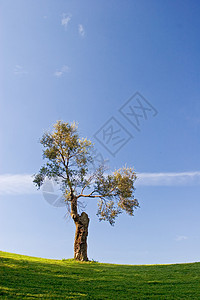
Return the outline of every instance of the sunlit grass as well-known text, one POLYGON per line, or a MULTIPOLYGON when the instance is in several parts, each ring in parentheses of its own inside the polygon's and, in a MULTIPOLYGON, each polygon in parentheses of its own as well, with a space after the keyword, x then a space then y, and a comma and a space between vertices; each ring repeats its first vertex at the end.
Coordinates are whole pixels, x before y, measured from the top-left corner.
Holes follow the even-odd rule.
POLYGON ((103 264, 95 262, 89 262, 85 263, 77 262, 72 259, 66 260, 54 260, 31 257, 8 253, 0 252, 0 298, 3 299, 200 299, 200 263, 167 265, 149 265, 135 266, 125 265, 103 264))

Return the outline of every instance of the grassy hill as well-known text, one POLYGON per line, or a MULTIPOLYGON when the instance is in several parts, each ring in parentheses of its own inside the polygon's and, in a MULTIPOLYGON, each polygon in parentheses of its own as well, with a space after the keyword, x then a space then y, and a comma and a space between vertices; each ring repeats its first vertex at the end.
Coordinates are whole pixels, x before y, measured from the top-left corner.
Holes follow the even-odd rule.
POLYGON ((0 299, 99 299, 196 299, 200 299, 200 263, 168 265, 146 265, 136 266, 124 265, 104 264, 92 262, 83 263, 72 260, 54 260, 30 257, 8 253, 0 252, 0 299))

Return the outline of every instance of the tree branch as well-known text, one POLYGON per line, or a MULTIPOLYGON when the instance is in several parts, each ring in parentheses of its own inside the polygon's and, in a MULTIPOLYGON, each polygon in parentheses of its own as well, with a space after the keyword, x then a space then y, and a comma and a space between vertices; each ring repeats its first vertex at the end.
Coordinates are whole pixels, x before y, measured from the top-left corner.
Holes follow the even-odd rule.
POLYGON ((69 149, 68 151, 67 164, 66 164, 64 156, 62 152, 62 147, 59 146, 61 145, 57 145, 61 148, 61 152, 58 148, 58 150, 61 156, 62 162, 65 168, 67 177, 66 180, 67 178, 68 185, 69 185, 72 196, 73 196, 73 190, 71 182, 69 176, 68 168, 69 162, 69 149))
POLYGON ((103 198, 108 196, 117 188, 115 187, 113 188, 109 191, 109 192, 104 195, 91 195, 96 191, 93 190, 90 194, 86 195, 82 194, 82 191, 77 197, 77 199, 81 197, 96 198, 103 198))
MULTIPOLYGON (((84 190, 91 182, 94 176, 94 174, 90 176, 87 182, 83 187, 81 191, 81 195, 82 194, 84 190)), ((94 191, 93 190, 93 192, 94 192, 94 191)))
POLYGON ((82 197, 95 198, 101 198, 106 196, 100 195, 92 195, 92 193, 89 194, 88 195, 80 194, 76 197, 78 198, 82 197))

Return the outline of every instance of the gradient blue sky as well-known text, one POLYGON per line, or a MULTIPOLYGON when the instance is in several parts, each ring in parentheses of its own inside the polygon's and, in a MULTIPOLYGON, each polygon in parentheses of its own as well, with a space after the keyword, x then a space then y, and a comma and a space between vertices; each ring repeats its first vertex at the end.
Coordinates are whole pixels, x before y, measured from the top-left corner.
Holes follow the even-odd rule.
POLYGON ((135 195, 141 203, 133 218, 123 215, 119 216, 114 227, 97 220, 95 201, 88 202, 88 212, 91 219, 89 231, 89 258, 104 262, 139 264, 189 262, 200 260, 200 220, 199 216, 200 206, 199 198, 200 188, 200 142, 199 138, 200 120, 200 5, 199 1, 147 1, 117 0, 103 1, 1 0, 0 5, 0 33, 1 39, 0 62, 0 102, 1 107, 0 130, 0 250, 36 256, 54 258, 68 258, 73 256, 74 224, 65 218, 65 208, 55 208, 45 201, 41 192, 37 192, 31 184, 30 175, 38 171, 42 163, 42 150, 38 141, 44 131, 59 119, 70 122, 74 120, 79 122, 80 134, 91 138, 100 152, 109 159, 111 170, 126 164, 133 166, 138 173, 142 173, 138 183, 135 195), (112 117, 116 119, 134 136, 114 157, 92 136, 112 117), (120 107, 138 90, 155 108, 159 113, 154 117, 149 115, 147 120, 141 120, 141 133, 137 131, 119 112, 120 107))

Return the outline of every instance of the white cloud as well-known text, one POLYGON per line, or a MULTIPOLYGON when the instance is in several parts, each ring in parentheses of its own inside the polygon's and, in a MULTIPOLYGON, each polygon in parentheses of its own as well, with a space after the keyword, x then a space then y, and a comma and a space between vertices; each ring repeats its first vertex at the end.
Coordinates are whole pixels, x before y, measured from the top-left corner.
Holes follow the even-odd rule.
POLYGON ((53 74, 57 77, 60 77, 64 75, 62 74, 69 72, 70 70, 70 69, 67 65, 63 65, 60 70, 58 70, 53 74))
POLYGON ((68 25, 71 20, 71 15, 69 14, 63 14, 62 17, 61 21, 61 25, 64 26, 64 27, 66 30, 68 25))
POLYGON ((138 173, 137 176, 136 185, 139 186, 139 185, 146 186, 173 186, 194 185, 200 185, 200 171, 195 171, 197 172, 187 172, 167 173, 138 173))
MULTIPOLYGON (((184 173, 140 173, 137 180, 139 184, 137 185, 160 186, 165 186, 186 185, 191 184, 200 185, 200 172, 186 172, 184 173)), ((37 190, 33 183, 33 179, 32 175, 28 174, 2 174, 0 177, 0 195, 13 195, 28 194, 32 194, 37 193, 37 190)), ((181 240, 188 238, 186 236, 180 236, 176 239, 181 240)))
POLYGON ((82 24, 79 24, 78 29, 80 35, 83 39, 85 36, 85 30, 82 24))
POLYGON ((37 192, 37 190, 33 183, 33 179, 32 175, 24 174, 14 174, 16 175, 10 174, 2 174, 4 175, 0 175, 0 195, 16 195, 29 194, 33 194, 37 192))
POLYGON ((189 238, 187 236, 179 235, 181 236, 177 236, 175 240, 178 241, 188 240, 187 239, 189 238))
POLYGON ((27 74, 28 72, 24 69, 25 68, 20 65, 16 65, 14 69, 14 74, 17 75, 27 74))

